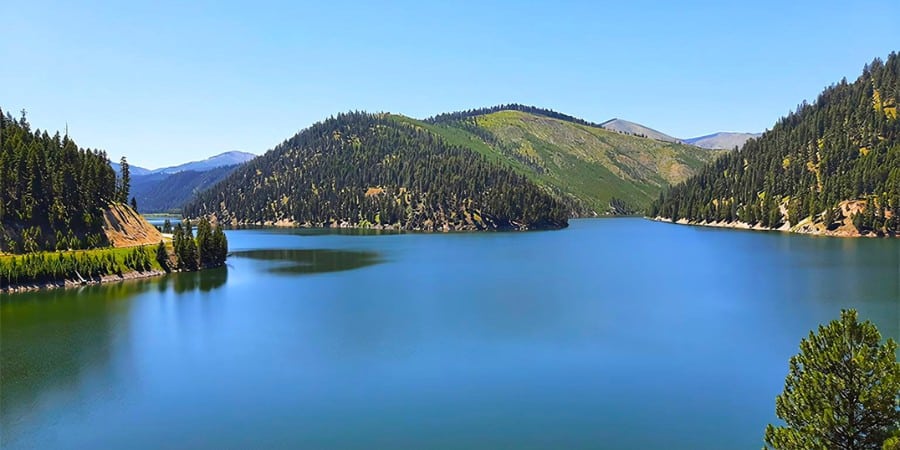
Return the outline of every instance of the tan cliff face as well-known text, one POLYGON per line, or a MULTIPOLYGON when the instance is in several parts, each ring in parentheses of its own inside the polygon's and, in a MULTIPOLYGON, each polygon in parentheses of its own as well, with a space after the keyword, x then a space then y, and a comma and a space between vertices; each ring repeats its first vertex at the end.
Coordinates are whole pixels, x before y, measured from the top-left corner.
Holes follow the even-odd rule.
POLYGON ((116 247, 127 247, 143 245, 155 245, 164 240, 163 235, 132 208, 123 204, 111 204, 104 214, 104 223, 103 230, 111 246, 116 247))

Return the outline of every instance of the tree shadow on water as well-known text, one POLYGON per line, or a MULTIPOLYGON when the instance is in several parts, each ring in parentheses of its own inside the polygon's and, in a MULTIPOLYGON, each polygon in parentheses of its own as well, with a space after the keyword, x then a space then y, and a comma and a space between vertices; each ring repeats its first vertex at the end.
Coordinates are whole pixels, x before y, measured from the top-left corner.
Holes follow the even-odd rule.
POLYGON ((209 292, 221 287, 227 282, 228 272, 227 266, 193 272, 184 272, 171 274, 167 276, 158 283, 157 288, 161 293, 171 289, 176 293, 180 294, 192 291, 209 292))
POLYGON ((311 274, 353 270, 382 262, 379 254, 375 252, 342 250, 318 249, 285 249, 283 250, 258 250, 235 252, 231 256, 275 263, 267 269, 270 273, 286 275, 311 274))

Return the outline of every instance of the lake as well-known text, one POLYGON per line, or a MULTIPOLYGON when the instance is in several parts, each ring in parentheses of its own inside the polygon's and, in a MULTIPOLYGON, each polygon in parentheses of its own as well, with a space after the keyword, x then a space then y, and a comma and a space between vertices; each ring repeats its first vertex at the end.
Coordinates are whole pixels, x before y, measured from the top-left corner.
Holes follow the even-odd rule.
POLYGON ((788 361, 810 329, 838 317, 841 308, 856 308, 888 337, 900 338, 900 240, 828 238, 671 225, 638 219, 573 220, 569 228, 558 231, 516 233, 385 234, 311 230, 260 229, 228 231, 231 252, 226 268, 108 285, 0 297, 0 440, 3 448, 312 448, 316 449, 447 448, 759 449, 766 424, 775 420, 773 402, 782 389, 788 361))

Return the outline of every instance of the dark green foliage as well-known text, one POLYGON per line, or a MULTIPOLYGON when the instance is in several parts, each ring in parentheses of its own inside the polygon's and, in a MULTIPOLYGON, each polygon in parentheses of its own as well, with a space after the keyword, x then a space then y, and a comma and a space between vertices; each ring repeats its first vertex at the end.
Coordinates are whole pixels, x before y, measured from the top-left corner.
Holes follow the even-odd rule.
POLYGON ((103 211, 117 196, 116 177, 105 152, 81 149, 67 136, 60 137, 59 132, 52 136, 44 131, 36 130, 32 132, 24 115, 18 120, 0 110, 0 252, 17 253, 54 250, 94 248, 108 245, 102 229, 103 211))
POLYGON ((826 89, 812 105, 804 103, 759 138, 750 140, 738 151, 722 157, 693 177, 669 190, 653 206, 650 214, 674 219, 685 218, 695 221, 736 220, 771 227, 777 227, 782 220, 778 207, 785 203, 792 226, 807 216, 836 226, 845 219, 837 208, 839 201, 868 199, 867 203, 878 207, 866 208, 868 216, 853 221, 872 231, 898 233, 897 221, 883 219, 900 212, 900 119, 896 116, 900 102, 900 56, 893 52, 884 63, 878 59, 866 66, 861 76, 852 84, 845 80, 826 89))
POLYGON ((244 223, 271 222, 282 220, 317 226, 328 226, 341 222, 355 226, 390 225, 405 229, 437 230, 444 226, 474 229, 526 229, 566 226, 567 210, 555 197, 511 169, 489 162, 470 149, 450 145, 431 132, 381 116, 357 112, 340 115, 312 126, 260 157, 240 167, 226 179, 185 206, 184 214, 191 217, 216 216, 220 221, 244 223))
POLYGON ((173 231, 172 225, 170 220, 169 219, 165 219, 161 231, 162 233, 171 234, 173 231))
POLYGON ((156 259, 159 264, 164 270, 168 271, 170 270, 169 263, 169 255, 164 242, 160 241, 156 249, 156 259))
POLYGON ((801 341, 799 354, 790 359, 790 371, 786 379, 784 392, 776 398, 776 414, 785 422, 784 426, 768 426, 765 433, 766 443, 776 449, 786 450, 837 449, 855 450, 880 449, 892 432, 900 426, 900 364, 896 359, 897 344, 892 338, 882 345, 881 335, 871 322, 858 323, 856 310, 841 312, 841 318, 819 328, 817 333, 810 332, 809 336, 801 341))
POLYGON ((227 238, 222 227, 215 227, 213 230, 209 251, 212 259, 211 265, 216 266, 224 264, 226 260, 228 252, 228 245, 227 238))
POLYGON ((894 431, 893 435, 887 439, 885 441, 882 447, 882 450, 900 450, 900 429, 894 431))
POLYGON ((83 252, 53 253, 40 253, 0 258, 0 288, 6 288, 13 285, 39 283, 67 280, 83 281, 96 280, 105 275, 117 274, 122 275, 124 271, 147 271, 153 269, 153 259, 152 250, 143 246, 127 249, 106 249, 83 252))

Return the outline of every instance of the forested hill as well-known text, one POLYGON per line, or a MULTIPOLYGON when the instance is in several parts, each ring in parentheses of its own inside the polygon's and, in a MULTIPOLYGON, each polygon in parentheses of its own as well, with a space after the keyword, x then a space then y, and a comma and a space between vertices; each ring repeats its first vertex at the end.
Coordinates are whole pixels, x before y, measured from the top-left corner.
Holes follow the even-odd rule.
POLYGON ((788 229, 801 232, 848 235, 867 234, 895 234, 900 232, 900 122, 897 109, 900 102, 900 56, 893 52, 886 61, 877 59, 865 67, 861 76, 852 84, 845 80, 824 90, 813 104, 802 103, 796 110, 777 122, 772 130, 749 142, 739 151, 721 158, 698 174, 660 196, 650 213, 665 218, 690 222, 743 223, 751 226, 788 229))
POLYGON ((18 120, 0 110, 0 253, 17 253, 59 249, 96 247, 107 245, 107 239, 103 231, 103 212, 111 200, 120 196, 115 175, 105 152, 79 148, 68 136, 50 135, 45 131, 32 130, 24 115, 18 120))
POLYGON ((393 116, 397 121, 409 123, 437 134, 453 144, 469 147, 491 160, 509 167, 564 198, 575 216, 645 213, 652 202, 664 188, 684 180, 717 157, 721 152, 610 131, 590 122, 550 110, 514 104, 439 115, 424 121, 420 121, 402 116, 393 116))
POLYGON ((469 148, 452 145, 429 131, 393 120, 387 116, 355 112, 340 115, 313 125, 261 156, 240 167, 227 178, 186 205, 183 212, 188 217, 215 215, 218 220, 237 224, 276 223, 316 226, 378 226, 412 230, 497 229, 535 229, 564 227, 567 223, 568 210, 560 201, 543 189, 509 168, 490 162, 469 148))

